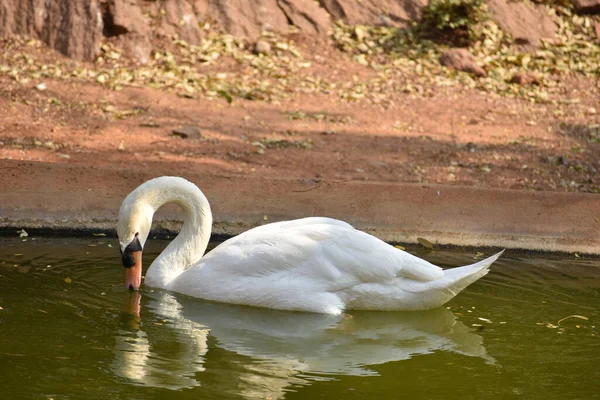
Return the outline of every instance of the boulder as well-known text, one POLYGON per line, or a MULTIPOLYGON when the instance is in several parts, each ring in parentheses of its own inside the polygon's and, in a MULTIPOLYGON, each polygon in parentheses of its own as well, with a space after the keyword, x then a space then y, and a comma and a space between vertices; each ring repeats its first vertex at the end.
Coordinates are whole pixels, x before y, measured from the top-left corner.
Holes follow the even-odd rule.
POLYGON ((477 64, 475 58, 469 51, 463 48, 453 48, 445 51, 440 57, 440 63, 449 68, 474 74, 479 77, 486 76, 485 70, 477 64))
POLYGON ((600 14, 600 0, 572 0, 575 7, 576 12, 583 14, 600 14))
POLYGON ((493 19, 497 22, 501 29, 512 36, 517 44, 534 48, 540 46, 540 39, 550 39, 555 37, 556 29, 556 25, 552 19, 548 14, 545 6, 527 2, 510 2, 506 0, 488 0, 488 6, 493 19))
POLYGON ((420 19, 423 8, 428 4, 428 0, 364 0, 360 1, 350 0, 319 0, 320 5, 327 10, 331 16, 333 20, 342 20, 349 24, 357 24, 378 25, 402 27, 406 27, 409 22, 420 19))

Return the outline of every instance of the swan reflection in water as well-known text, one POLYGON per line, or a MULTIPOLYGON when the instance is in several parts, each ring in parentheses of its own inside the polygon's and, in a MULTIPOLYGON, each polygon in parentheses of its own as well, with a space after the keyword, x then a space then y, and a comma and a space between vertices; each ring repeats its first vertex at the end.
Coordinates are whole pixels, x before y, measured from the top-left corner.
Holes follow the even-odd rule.
POLYGON ((209 345, 252 358, 245 367, 236 366, 238 393, 246 397, 267 396, 274 398, 282 398, 287 386, 307 383, 305 373, 340 375, 378 375, 369 366, 409 359, 414 356, 441 351, 448 351, 484 359, 488 363, 494 363, 493 358, 487 355, 482 338, 458 320, 452 312, 444 308, 417 312, 355 312, 339 316, 322 314, 290 312, 208 302, 160 291, 145 292, 143 298, 139 292, 127 293, 126 317, 117 337, 113 369, 116 374, 138 384, 175 390, 199 386, 209 353, 209 345))

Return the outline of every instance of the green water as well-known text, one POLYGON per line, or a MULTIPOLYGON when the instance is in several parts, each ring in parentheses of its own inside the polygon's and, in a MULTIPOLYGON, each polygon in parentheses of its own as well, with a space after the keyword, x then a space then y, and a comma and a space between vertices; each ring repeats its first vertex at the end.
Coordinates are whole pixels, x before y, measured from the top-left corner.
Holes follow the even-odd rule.
MULTIPOLYGON (((600 307, 600 261, 571 258, 558 260, 503 257, 487 275, 441 309, 411 313, 353 312, 344 317, 274 311, 212 303, 160 291, 143 290, 140 299, 123 288, 124 273, 114 239, 4 239, 0 242, 0 399, 232 399, 241 398, 304 399, 322 398, 333 399, 583 399, 600 398, 600 307), (590 319, 569 318, 558 324, 559 319, 576 314, 590 319)), ((434 252, 419 255, 445 267, 474 262, 472 252, 434 252)), ((166 242, 152 240, 144 256, 146 265, 157 255, 166 242)))

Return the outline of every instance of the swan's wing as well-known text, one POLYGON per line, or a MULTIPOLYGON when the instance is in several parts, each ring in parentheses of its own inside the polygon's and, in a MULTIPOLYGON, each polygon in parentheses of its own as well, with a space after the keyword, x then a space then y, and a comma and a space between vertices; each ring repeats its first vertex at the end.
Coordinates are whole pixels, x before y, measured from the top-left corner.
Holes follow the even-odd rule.
POLYGON ((325 217, 308 217, 306 218, 270 223, 257 227, 251 229, 226 241, 222 245, 229 245, 242 242, 244 243, 253 242, 261 237, 266 238, 280 233, 285 230, 296 230, 305 232, 309 232, 315 228, 315 233, 325 227, 335 227, 344 228, 350 230, 355 230, 350 224, 339 220, 325 217))
POLYGON ((385 282, 397 278, 404 278, 422 281, 429 281, 437 279, 443 276, 443 270, 427 261, 392 246, 373 236, 361 231, 353 229, 340 233, 330 240, 322 249, 327 258, 337 260, 343 263, 345 271, 354 275, 364 282, 385 282))
POLYGON ((269 277, 276 280, 278 276, 285 279, 311 279, 314 284, 324 284, 322 288, 331 291, 340 290, 358 284, 368 282, 387 282, 399 277, 427 281, 436 279, 444 275, 441 269, 426 261, 395 248, 372 236, 357 230, 347 223, 327 218, 307 218, 298 220, 269 224, 248 231, 221 244, 201 260, 201 264, 214 265, 221 273, 247 277, 269 277))
POLYGON ((213 266, 223 273, 229 273, 242 276, 265 276, 301 268, 314 259, 315 253, 323 240, 331 236, 335 229, 353 229, 350 225, 343 222, 327 218, 306 218, 297 220, 273 223, 254 228, 245 232, 222 243, 201 259, 200 263, 213 266))

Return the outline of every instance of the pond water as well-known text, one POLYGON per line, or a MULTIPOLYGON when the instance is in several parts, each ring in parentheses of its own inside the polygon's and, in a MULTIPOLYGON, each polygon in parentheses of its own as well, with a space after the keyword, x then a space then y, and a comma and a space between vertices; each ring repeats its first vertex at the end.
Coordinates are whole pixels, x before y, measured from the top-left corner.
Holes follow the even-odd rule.
MULTIPOLYGON (((552 260, 528 257, 513 258, 506 256, 493 265, 491 273, 465 290, 443 308, 425 312, 352 312, 342 317, 277 311, 212 303, 158 290, 130 293, 123 288, 124 274, 115 240, 100 237, 89 239, 0 239, 0 398, 7 399, 234 399, 238 398, 303 399, 382 399, 391 398, 422 399, 583 399, 600 398, 600 309, 600 261, 571 258, 552 260)), ((472 263, 475 253, 436 251, 418 255, 445 267, 472 263)), ((144 255, 146 266, 161 251, 167 241, 150 241, 144 255)))

